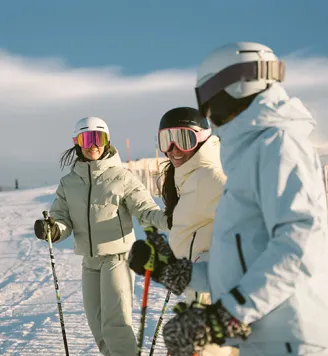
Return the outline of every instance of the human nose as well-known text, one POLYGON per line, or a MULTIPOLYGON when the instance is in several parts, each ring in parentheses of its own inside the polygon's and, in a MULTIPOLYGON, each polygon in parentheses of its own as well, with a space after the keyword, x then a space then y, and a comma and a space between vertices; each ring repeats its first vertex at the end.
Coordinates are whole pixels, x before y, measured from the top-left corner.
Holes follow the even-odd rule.
POLYGON ((172 148, 172 153, 181 153, 182 151, 177 147, 175 143, 173 143, 172 148))

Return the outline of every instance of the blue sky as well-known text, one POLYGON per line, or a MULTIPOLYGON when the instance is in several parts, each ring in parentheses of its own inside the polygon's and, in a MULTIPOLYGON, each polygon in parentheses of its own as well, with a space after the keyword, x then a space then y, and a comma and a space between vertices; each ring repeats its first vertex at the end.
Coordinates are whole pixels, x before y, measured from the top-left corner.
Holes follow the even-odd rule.
POLYGON ((164 68, 181 68, 197 66, 205 54, 217 46, 231 41, 242 40, 263 42, 272 47, 282 56, 294 51, 305 49, 311 53, 328 54, 328 23, 327 18, 328 2, 323 0, 262 0, 201 0, 164 0, 121 0, 117 1, 109 0, 88 1, 84 0, 57 0, 53 2, 41 0, 20 1, 10 0, 1 3, 0 20, 0 46, 11 52, 34 57, 62 57, 70 66, 120 66, 126 74, 143 73, 164 68))
POLYGON ((58 162, 61 153, 72 146, 71 134, 77 119, 86 116, 98 116, 104 118, 109 126, 113 143, 119 150, 122 160, 128 159, 124 140, 130 138, 132 159, 155 156, 155 138, 160 118, 168 110, 178 106, 196 106, 194 88, 197 67, 205 56, 215 48, 226 43, 242 40, 260 42, 272 47, 278 56, 282 57, 287 63, 286 87, 291 95, 299 95, 320 123, 316 141, 328 142, 328 125, 326 121, 328 86, 328 22, 325 17, 328 12, 328 2, 324 0, 250 0, 246 1, 194 0, 139 0, 99 1, 71 0, 50 2, 43 0, 0 1, 0 147, 0 185, 13 185, 14 179, 19 178, 22 186, 37 186, 44 183, 55 184, 64 173, 59 170, 58 162), (15 132, 15 144, 8 132, 15 132))

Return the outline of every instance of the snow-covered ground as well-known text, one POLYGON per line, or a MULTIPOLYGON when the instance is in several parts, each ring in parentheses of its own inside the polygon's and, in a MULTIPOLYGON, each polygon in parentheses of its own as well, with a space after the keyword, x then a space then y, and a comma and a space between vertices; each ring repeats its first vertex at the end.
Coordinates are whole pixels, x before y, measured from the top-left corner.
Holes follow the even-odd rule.
MULTIPOLYGON (((36 239, 33 230, 34 221, 38 218, 42 218, 42 211, 49 209, 54 197, 56 186, 9 192, 0 192, 0 355, 20 356, 35 355, 42 356, 53 355, 65 355, 58 313, 48 247, 47 243, 36 239)), ((59 244, 54 244, 55 266, 58 279, 70 355, 100 355, 91 335, 84 312, 81 291, 81 257, 74 255, 72 237, 59 244)), ((148 356, 154 330, 167 292, 158 285, 152 283, 150 288, 143 354, 148 356)), ((137 276, 134 302, 133 323, 134 329, 137 335, 140 321, 140 309, 143 287, 143 278, 137 276)), ((155 355, 166 355, 161 333, 157 343, 155 355)), ((141 228, 135 223, 136 235, 138 239, 144 238, 144 234, 141 228)), ((172 295, 169 305, 174 305, 179 299, 172 295)), ((172 316, 169 307, 167 317, 172 316)))

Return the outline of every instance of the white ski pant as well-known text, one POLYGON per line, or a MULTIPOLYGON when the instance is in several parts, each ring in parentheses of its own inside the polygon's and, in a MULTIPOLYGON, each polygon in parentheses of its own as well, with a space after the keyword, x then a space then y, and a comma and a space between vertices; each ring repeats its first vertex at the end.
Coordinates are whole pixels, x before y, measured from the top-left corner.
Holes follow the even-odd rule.
POLYGON ((96 257, 84 257, 82 264, 82 289, 84 306, 89 326, 94 337, 97 345, 102 355, 109 356, 131 356, 136 354, 136 339, 132 327, 132 307, 134 287, 134 274, 128 266, 126 253, 123 255, 111 255, 96 257))

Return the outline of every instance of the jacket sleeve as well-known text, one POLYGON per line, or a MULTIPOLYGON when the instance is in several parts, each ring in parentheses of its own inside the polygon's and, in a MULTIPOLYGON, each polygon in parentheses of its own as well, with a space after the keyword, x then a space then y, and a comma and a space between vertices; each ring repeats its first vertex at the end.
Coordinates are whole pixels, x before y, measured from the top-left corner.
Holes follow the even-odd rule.
POLYGON ((160 230, 164 231, 168 231, 167 218, 164 213, 160 208, 155 202, 150 193, 146 188, 131 172, 127 170, 125 175, 124 184, 124 200, 127 207, 131 214, 137 218, 140 224, 145 227, 151 225, 156 227, 160 230))
POLYGON ((54 218, 56 222, 59 227, 61 234, 61 238, 56 242, 59 242, 67 238, 72 232, 72 224, 66 199, 64 188, 61 181, 57 189, 55 201, 54 201, 50 210, 50 216, 54 218))
POLYGON ((248 324, 260 319, 283 303, 293 295, 298 284, 312 276, 324 249, 327 228, 326 221, 327 213, 321 168, 318 157, 307 140, 302 140, 302 147, 297 141, 286 133, 278 132, 269 144, 260 146, 260 155, 257 170, 257 199, 269 237, 266 250, 255 260, 241 280, 237 289, 245 299, 245 304, 238 304, 231 294, 227 294, 222 297, 222 301, 225 307, 240 320, 248 324))

